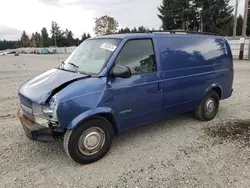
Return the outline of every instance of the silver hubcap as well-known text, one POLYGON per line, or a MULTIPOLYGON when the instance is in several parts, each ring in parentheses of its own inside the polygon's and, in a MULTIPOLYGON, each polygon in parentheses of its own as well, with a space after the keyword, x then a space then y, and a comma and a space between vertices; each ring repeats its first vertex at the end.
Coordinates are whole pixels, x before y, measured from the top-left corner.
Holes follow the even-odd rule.
POLYGON ((214 100, 210 99, 206 102, 206 109, 207 113, 212 113, 213 112, 215 108, 215 104, 214 100))
POLYGON ((83 132, 79 139, 78 143, 78 147, 81 153, 85 155, 93 155, 99 152, 102 148, 105 142, 105 134, 103 130, 101 128, 97 127, 92 127, 83 132))

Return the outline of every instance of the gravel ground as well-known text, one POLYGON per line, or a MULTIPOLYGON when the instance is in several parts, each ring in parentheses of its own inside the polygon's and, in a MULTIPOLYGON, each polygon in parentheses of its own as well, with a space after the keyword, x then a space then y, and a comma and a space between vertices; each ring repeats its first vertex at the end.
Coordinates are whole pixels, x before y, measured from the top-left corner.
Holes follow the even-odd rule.
MULTIPOLYGON (((27 139, 16 116, 17 106, 17 90, 24 81, 36 75, 57 65, 57 56, 33 56, 0 56, 0 102, 0 124, 1 128, 0 137, 0 187, 126 187, 226 187, 250 187, 250 149, 249 144, 242 145, 241 138, 245 141, 248 134, 243 134, 244 131, 230 133, 244 122, 243 129, 248 130, 245 126, 250 126, 250 121, 246 120, 250 118, 250 62, 235 61, 235 68, 234 95, 228 100, 222 101, 219 114, 214 121, 202 123, 194 119, 191 114, 185 114, 172 119, 160 122, 128 131, 115 138, 110 152, 101 160, 90 165, 81 166, 70 160, 65 154, 63 150, 62 142, 58 141, 47 143, 32 142, 27 139), (224 135, 222 130, 228 130, 228 136, 224 135), (236 127, 230 129, 224 128, 228 126, 236 127), (237 135, 231 139, 230 135, 237 135)), ((66 57, 60 56, 60 60, 66 57)))

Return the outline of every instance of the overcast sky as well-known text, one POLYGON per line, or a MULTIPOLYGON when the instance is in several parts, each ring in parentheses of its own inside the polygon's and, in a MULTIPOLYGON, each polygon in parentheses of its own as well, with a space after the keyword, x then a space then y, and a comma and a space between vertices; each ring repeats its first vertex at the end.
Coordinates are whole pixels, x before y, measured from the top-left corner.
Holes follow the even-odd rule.
MULTIPOLYGON (((73 31, 75 37, 80 37, 84 31, 93 34, 94 18, 106 15, 114 17, 119 23, 120 27, 127 27, 131 28, 135 26, 139 26, 143 25, 149 28, 159 29, 161 22, 157 15, 158 11, 157 8, 162 2, 162 0, 84 0, 1 0, 0 23, 0 39, 16 40, 16 39, 20 38, 22 31, 25 30, 29 35, 33 32, 37 31, 40 32, 43 26, 49 30, 51 26, 51 21, 56 21, 62 29, 68 29, 73 31)), ((245 0, 240 0, 239 11, 243 15, 244 4, 245 0)), ((231 0, 231 4, 235 5, 235 0, 231 0)))

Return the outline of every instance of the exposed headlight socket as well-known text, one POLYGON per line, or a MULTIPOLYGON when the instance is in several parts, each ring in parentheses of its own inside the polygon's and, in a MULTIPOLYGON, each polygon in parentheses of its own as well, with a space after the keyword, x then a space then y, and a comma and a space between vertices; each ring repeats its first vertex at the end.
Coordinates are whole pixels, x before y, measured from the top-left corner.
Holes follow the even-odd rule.
POLYGON ((35 117, 39 117, 48 120, 46 121, 58 122, 57 117, 55 109, 52 108, 47 106, 43 106, 38 104, 33 104, 32 108, 33 110, 33 114, 35 117))

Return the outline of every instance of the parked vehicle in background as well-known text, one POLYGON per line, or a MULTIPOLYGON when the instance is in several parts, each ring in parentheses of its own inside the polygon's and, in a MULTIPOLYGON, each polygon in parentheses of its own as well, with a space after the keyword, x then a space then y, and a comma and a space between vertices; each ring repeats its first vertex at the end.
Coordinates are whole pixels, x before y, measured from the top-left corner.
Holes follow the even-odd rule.
POLYGON ((114 134, 119 134, 128 129, 162 119, 166 119, 185 112, 193 111, 197 119, 204 121, 211 121, 218 113, 220 100, 229 98, 232 94, 233 77, 234 73, 232 55, 228 42, 223 37, 199 34, 177 34, 154 33, 150 34, 126 34, 97 37, 86 40, 78 47, 60 67, 48 71, 26 82, 19 90, 20 108, 18 113, 25 132, 28 138, 40 141, 50 141, 56 136, 64 135, 64 148, 67 154, 75 161, 82 164, 92 163, 102 158, 110 149, 114 134))
POLYGON ((27 51, 27 54, 34 54, 34 51, 30 50, 31 51, 27 51))
POLYGON ((49 54, 49 50, 45 48, 43 49, 41 49, 41 54, 49 54))
POLYGON ((16 54, 18 52, 16 51, 10 51, 9 54, 16 54))
POLYGON ((27 51, 23 50, 22 50, 18 53, 23 54, 27 54, 27 51))

